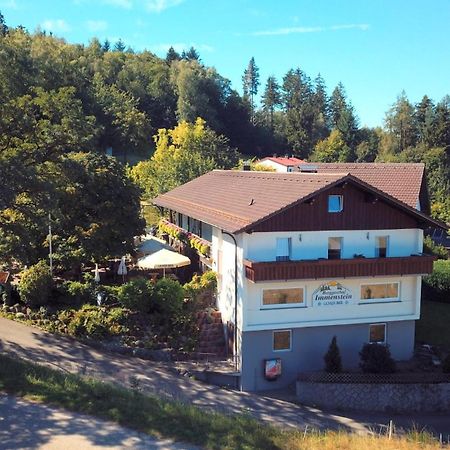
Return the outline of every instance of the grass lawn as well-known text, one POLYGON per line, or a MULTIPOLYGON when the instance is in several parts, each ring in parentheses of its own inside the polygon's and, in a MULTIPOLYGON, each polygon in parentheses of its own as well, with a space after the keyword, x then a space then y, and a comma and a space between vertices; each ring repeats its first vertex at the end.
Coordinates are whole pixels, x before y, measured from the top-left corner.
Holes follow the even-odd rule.
POLYGON ((185 404, 163 400, 153 396, 144 395, 136 391, 123 389, 112 385, 74 375, 70 375, 0 354, 0 390, 28 399, 103 418, 156 437, 162 437, 193 444, 210 449, 287 449, 329 450, 333 449, 364 450, 394 450, 437 449, 442 447, 427 433, 413 433, 400 437, 394 437, 390 440, 383 436, 360 436, 343 432, 315 432, 285 431, 265 425, 245 415, 231 416, 208 412, 185 404))
POLYGON ((421 308, 421 318, 416 323, 416 341, 425 342, 429 344, 440 346, 450 351, 450 303, 445 303, 429 301, 422 301, 421 308))

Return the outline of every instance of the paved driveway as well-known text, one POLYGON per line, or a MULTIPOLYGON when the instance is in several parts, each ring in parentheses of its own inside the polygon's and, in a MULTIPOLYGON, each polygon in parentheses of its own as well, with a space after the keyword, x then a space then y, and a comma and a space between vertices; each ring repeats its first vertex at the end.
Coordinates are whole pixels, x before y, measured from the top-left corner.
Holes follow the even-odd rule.
POLYGON ((197 447, 176 443, 170 440, 164 440, 154 439, 146 435, 128 430, 115 424, 87 416, 61 410, 44 405, 20 400, 10 396, 0 394, 0 450, 34 449, 47 450, 83 450, 100 449, 107 450, 124 449, 149 450, 160 449, 189 450, 197 447))
POLYGON ((71 339, 55 335, 9 320, 0 318, 0 351, 16 355, 22 358, 68 372, 90 376, 106 381, 129 387, 132 379, 137 378, 145 391, 171 399, 175 399, 204 408, 208 408, 228 413, 248 412, 256 418, 265 422, 284 427, 303 427, 322 429, 344 429, 357 432, 366 432, 369 428, 376 429, 388 423, 390 419, 402 426, 407 426, 414 422, 422 426, 430 424, 438 432, 450 434, 450 420, 444 416, 431 416, 409 417, 378 414, 374 415, 362 414, 335 414, 304 406, 293 404, 282 400, 254 394, 226 390, 177 375, 168 364, 146 361, 135 358, 101 352, 71 339))

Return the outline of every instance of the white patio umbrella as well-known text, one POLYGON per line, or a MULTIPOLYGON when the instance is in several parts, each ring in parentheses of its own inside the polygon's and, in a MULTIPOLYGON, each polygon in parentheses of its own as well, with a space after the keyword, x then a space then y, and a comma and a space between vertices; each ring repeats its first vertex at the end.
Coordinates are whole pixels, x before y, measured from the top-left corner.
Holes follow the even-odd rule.
POLYGON ((162 249, 154 253, 146 256, 138 260, 137 266, 141 268, 152 269, 163 269, 163 275, 165 278, 165 269, 170 268, 176 268, 186 266, 190 264, 191 262, 189 258, 176 252, 165 249, 162 249))
POLYGON ((99 271, 98 264, 95 264, 94 279, 95 282, 98 283, 100 282, 100 275, 99 271))
POLYGON ((170 250, 171 248, 165 241, 154 236, 150 236, 138 245, 137 250, 141 253, 145 255, 151 254, 156 252, 162 249, 166 249, 170 250))
POLYGON ((125 261, 125 256, 122 256, 121 261, 119 265, 117 273, 119 274, 117 275, 122 275, 123 280, 124 282, 125 276, 127 273, 127 269, 125 261))

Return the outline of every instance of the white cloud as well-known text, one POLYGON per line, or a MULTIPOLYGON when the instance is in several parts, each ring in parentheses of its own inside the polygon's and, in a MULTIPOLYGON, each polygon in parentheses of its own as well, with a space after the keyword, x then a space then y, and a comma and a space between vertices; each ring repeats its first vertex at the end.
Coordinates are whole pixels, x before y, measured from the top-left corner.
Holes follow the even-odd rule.
POLYGON ((85 24, 87 29, 92 32, 105 31, 108 27, 108 25, 106 21, 100 20, 89 20, 85 22, 85 24))
POLYGON ((369 24, 349 24, 347 25, 335 25, 330 27, 331 30, 354 29, 359 29, 363 31, 365 31, 369 29, 369 24))
POLYGON ((41 23, 41 28, 48 31, 55 32, 67 32, 71 31, 71 27, 62 19, 51 20, 49 19, 41 23))
POLYGON ((171 46, 176 52, 180 53, 184 50, 186 51, 193 47, 200 52, 204 52, 209 53, 214 51, 213 47, 206 44, 186 43, 181 42, 177 43, 163 43, 150 46, 150 50, 153 52, 167 52, 171 46))
POLYGON ((271 30, 260 31, 249 33, 254 36, 286 35, 292 34, 309 33, 315 33, 329 31, 334 31, 348 29, 358 29, 364 31, 370 28, 368 24, 346 24, 342 25, 335 25, 327 27, 320 26, 312 27, 292 27, 282 28, 271 30))
POLYGON ((102 0, 102 3, 123 8, 126 9, 131 9, 133 5, 133 1, 131 0, 102 0))
MULTIPOLYGON (((95 2, 114 7, 118 7, 124 9, 131 9, 137 7, 144 8, 147 12, 154 13, 159 13, 169 8, 174 7, 184 2, 186 0, 71 0, 76 5, 80 5, 82 4, 95 2)), ((11 1, 17 1, 15 0, 8 0, 11 1)))
POLYGON ((145 0, 145 6, 147 10, 146 11, 159 13, 166 9, 176 6, 182 3, 185 0, 145 0))
POLYGON ((2 0, 4 1, 0 1, 0 8, 11 9, 15 10, 19 9, 19 7, 16 1, 17 0, 2 0))

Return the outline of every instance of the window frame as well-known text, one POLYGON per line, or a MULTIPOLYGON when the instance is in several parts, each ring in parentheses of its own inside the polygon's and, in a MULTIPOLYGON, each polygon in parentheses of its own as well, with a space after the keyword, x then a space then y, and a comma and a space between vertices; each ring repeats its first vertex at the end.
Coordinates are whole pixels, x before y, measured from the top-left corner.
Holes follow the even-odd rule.
POLYGON ((383 323, 373 323, 369 324, 368 331, 368 342, 369 344, 373 344, 386 345, 388 341, 387 336, 387 323, 385 322, 381 322, 383 323), (371 341, 371 327, 373 327, 374 326, 383 326, 384 328, 384 341, 371 341))
POLYGON ((341 194, 329 194, 328 196, 327 209, 328 213, 338 213, 343 212, 344 208, 344 196, 341 194), (338 210, 331 210, 330 207, 330 201, 331 197, 338 197, 340 200, 340 209, 338 210))
POLYGON ((282 329, 278 330, 273 330, 272 333, 272 351, 275 352, 287 352, 292 351, 292 329, 282 329), (289 348, 283 349, 275 349, 275 333, 279 333, 281 332, 288 332, 289 334, 289 348))
POLYGON ((264 292, 272 290, 281 290, 277 288, 268 288, 262 289, 261 294, 260 309, 265 310, 283 309, 296 308, 306 308, 306 289, 303 285, 298 287, 294 287, 284 288, 281 289, 288 290, 295 290, 299 289, 302 290, 303 297, 303 301, 294 303, 274 304, 264 304, 264 292))
POLYGON ((371 304, 378 303, 401 302, 401 281, 395 281, 393 282, 381 282, 361 283, 360 286, 359 293, 360 299, 359 297, 360 304, 371 304), (382 298, 378 298, 366 299, 362 298, 362 286, 369 285, 387 285, 389 284, 397 284, 398 288, 397 289, 397 297, 382 298))

